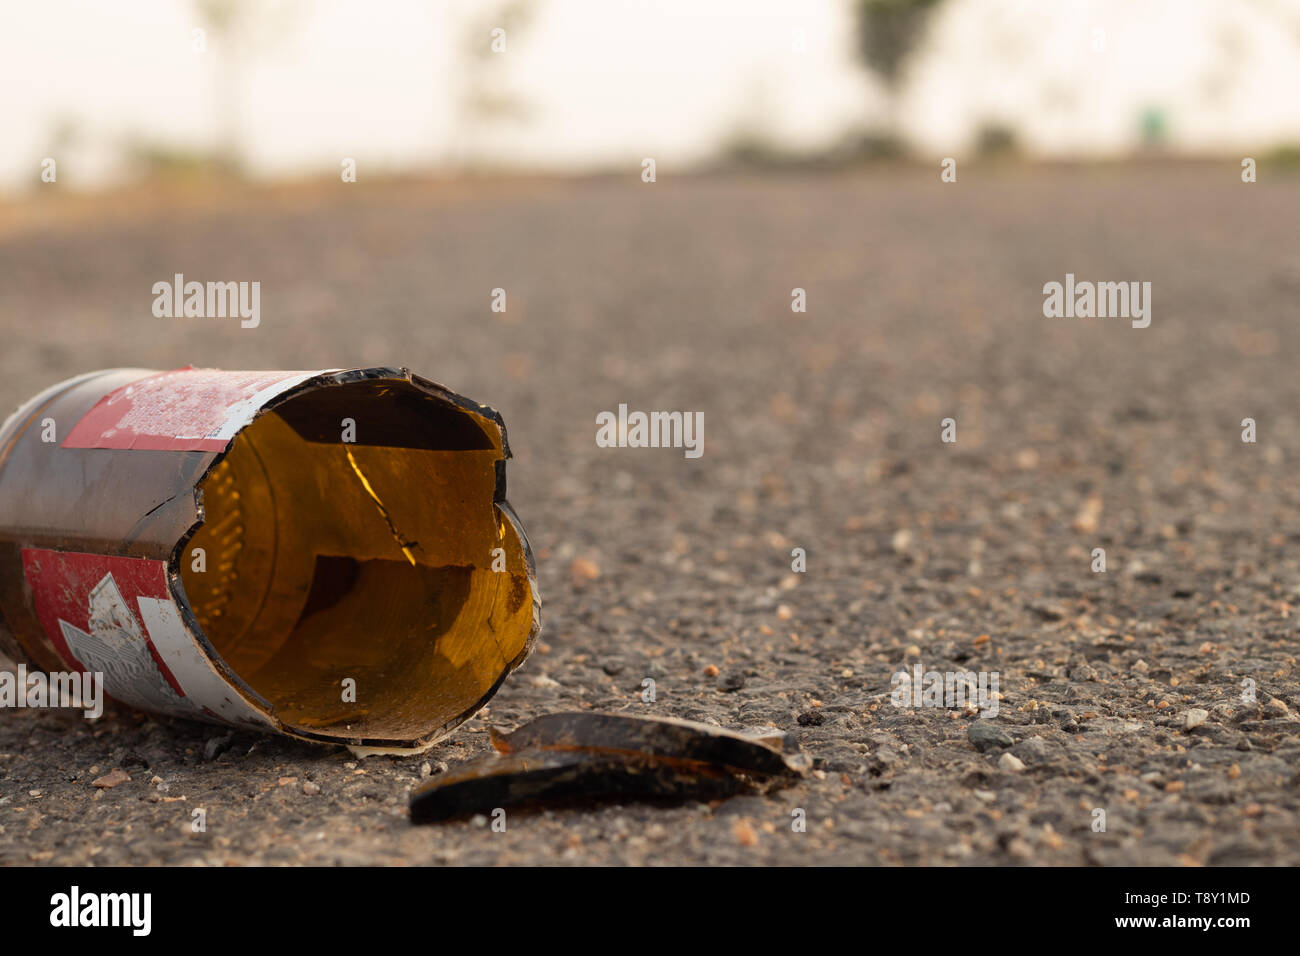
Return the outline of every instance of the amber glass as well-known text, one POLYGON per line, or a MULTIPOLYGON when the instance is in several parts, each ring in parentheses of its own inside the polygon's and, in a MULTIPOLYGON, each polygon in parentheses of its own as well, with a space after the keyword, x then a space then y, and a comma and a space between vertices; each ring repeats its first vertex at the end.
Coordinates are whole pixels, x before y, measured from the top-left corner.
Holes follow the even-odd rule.
POLYGON ((400 739, 422 737, 435 727, 458 720, 488 696, 526 647, 533 625, 533 602, 522 544, 512 523, 493 505, 501 440, 475 414, 413 391, 395 400, 392 385, 359 382, 292 397, 245 428, 201 484, 203 522, 179 554, 184 594, 205 636, 239 677, 271 703, 286 730, 303 729, 318 737, 400 739), (354 422, 355 441, 345 441, 345 418, 354 422), (355 682, 355 702, 349 699, 347 679, 355 682))

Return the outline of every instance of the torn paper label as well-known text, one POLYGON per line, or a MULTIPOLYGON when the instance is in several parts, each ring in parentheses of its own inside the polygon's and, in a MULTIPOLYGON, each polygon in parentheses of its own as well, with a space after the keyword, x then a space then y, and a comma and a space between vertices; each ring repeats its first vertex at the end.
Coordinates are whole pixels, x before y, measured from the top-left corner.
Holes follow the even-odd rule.
POLYGON ((192 719, 220 720, 262 730, 273 724, 229 686, 184 626, 178 607, 168 591, 165 565, 162 561, 33 549, 23 549, 24 570, 34 598, 37 614, 55 648, 72 668, 103 674, 105 693, 134 707, 192 719))
POLYGON ((147 376, 105 395, 72 429, 61 447, 191 451, 224 451, 236 434, 254 419, 260 409, 280 394, 317 375, 319 371, 236 372, 189 368, 147 376))

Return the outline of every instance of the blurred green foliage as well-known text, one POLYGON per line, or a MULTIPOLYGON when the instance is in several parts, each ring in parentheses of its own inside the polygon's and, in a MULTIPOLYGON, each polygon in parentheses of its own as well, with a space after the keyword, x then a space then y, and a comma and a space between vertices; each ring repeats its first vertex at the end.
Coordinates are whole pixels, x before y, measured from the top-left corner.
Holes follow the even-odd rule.
POLYGON ((929 16, 943 0, 855 0, 858 28, 858 47, 864 61, 891 88, 897 85, 904 63, 921 38, 929 16))

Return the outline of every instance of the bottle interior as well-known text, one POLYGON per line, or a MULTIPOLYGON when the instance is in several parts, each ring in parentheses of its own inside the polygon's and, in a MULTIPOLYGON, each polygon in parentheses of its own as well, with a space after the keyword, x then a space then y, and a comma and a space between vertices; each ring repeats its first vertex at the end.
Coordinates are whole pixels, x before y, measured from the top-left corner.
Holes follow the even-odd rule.
POLYGON ((405 383, 364 381, 307 391, 264 413, 242 432, 201 484, 203 522, 179 556, 183 591, 203 632, 231 669, 270 704, 286 729, 322 739, 413 741, 428 737, 465 716, 484 701, 524 651, 533 628, 533 598, 519 532, 494 505, 497 463, 502 457, 499 432, 492 422, 405 383))

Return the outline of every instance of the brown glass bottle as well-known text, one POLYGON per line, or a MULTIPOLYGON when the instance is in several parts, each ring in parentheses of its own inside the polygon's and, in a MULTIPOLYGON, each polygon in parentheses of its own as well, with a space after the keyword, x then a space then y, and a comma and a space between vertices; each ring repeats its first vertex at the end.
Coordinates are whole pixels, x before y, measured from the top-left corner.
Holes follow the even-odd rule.
POLYGON ((100 672, 108 695, 143 709, 366 748, 410 751, 428 746, 478 710, 530 652, 539 630, 538 600, 529 545, 505 497, 506 439, 498 413, 398 368, 313 372, 105 371, 69 380, 28 401, 0 429, 0 640, 9 655, 47 670, 100 672))

